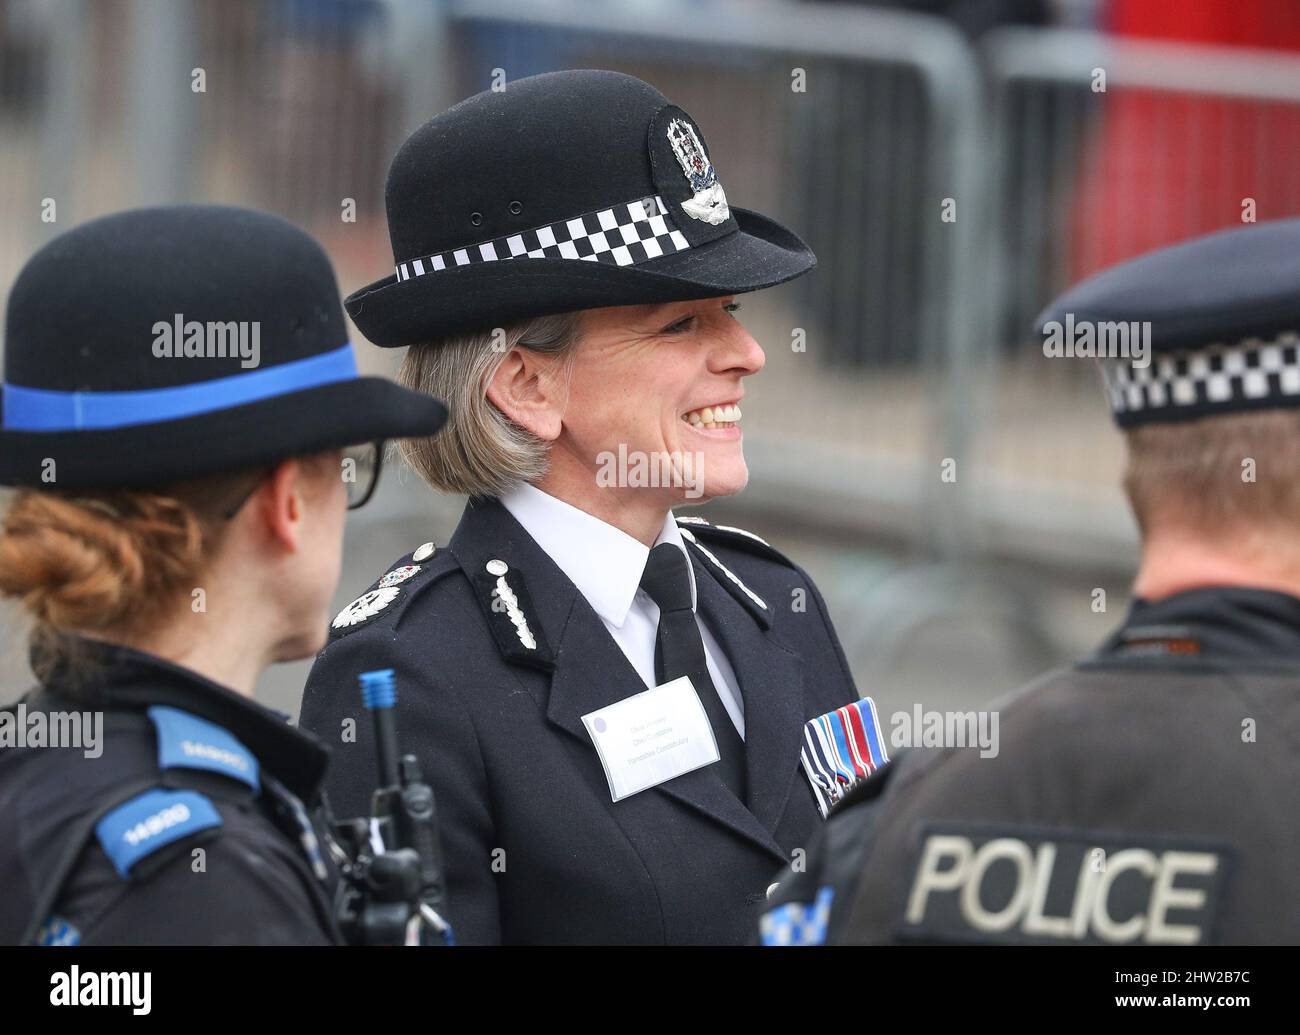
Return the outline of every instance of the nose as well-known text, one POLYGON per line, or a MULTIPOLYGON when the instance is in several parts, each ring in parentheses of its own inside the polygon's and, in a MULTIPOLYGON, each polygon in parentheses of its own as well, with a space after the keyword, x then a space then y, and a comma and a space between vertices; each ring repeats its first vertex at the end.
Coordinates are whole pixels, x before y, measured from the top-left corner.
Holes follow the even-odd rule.
POLYGON ((738 323, 733 322, 728 329, 728 333, 719 341, 710 358, 710 369, 716 373, 729 373, 743 377, 759 372, 765 364, 766 357, 764 351, 748 330, 738 323))

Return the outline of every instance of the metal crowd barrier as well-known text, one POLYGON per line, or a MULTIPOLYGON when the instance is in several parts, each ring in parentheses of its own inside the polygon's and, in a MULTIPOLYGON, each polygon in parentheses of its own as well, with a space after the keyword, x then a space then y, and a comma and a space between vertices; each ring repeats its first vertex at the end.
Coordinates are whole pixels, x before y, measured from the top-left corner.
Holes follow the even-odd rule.
MULTIPOLYGON (((973 45, 945 21, 917 14, 801 3, 586 3, 575 0, 62 0, 55 4, 0 0, 0 197, 8 232, 0 238, 0 303, 24 257, 55 232, 117 207, 186 199, 250 204, 286 214, 317 234, 334 257, 345 293, 379 275, 390 263, 382 201, 385 165, 403 136, 433 113, 467 94, 553 67, 617 68, 653 81, 700 120, 732 202, 770 212, 802 233, 822 259, 813 276, 744 301, 743 317, 767 350, 768 370, 748 385, 746 418, 752 485, 718 511, 843 543, 842 577, 829 579, 846 639, 857 656, 952 609, 990 608, 1019 632, 1029 653, 1051 651, 1039 614, 1036 580, 1016 574, 1014 564, 1120 579, 1132 560, 1134 536, 1118 490, 1119 447, 1088 364, 1045 362, 1029 331, 1036 310, 1071 279, 1133 252, 1240 220, 1242 198, 1254 198, 1260 220, 1300 212, 1300 168, 1289 159, 1300 110, 1300 59, 1256 52, 1109 42, 1093 34, 1000 29, 973 45), (923 564, 867 577, 852 556, 861 542, 923 564), (41 221, 43 199, 56 199, 57 222, 41 221), (1094 92, 1094 69, 1105 69, 1106 91, 1094 92)), ((455 506, 439 504, 432 528, 430 495, 408 477, 366 521, 443 533, 455 506)), ((361 349, 369 370, 391 371, 395 355, 361 349)))
POLYGON ((1002 29, 982 40, 982 66, 987 70, 994 145, 990 208, 997 213, 982 285, 997 307, 988 314, 986 355, 994 361, 975 436, 981 461, 979 497, 974 502, 984 541, 994 548, 1097 565, 1132 560, 1134 533, 1118 487, 1122 466, 1121 437, 1110 428, 1093 364, 1065 359, 1046 362, 1032 332, 1033 317, 1051 297, 1074 281, 1133 255, 1214 230, 1300 214, 1300 172, 1292 158, 1300 127, 1300 56, 1238 48, 1177 45, 1120 40, 1083 32, 1002 29))

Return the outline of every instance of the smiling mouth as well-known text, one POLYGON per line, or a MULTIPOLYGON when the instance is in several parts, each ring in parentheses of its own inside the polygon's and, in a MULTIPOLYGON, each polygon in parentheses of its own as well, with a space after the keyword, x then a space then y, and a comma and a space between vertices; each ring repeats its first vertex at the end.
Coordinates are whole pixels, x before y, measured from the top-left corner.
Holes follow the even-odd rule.
POLYGON ((721 404, 716 406, 705 407, 683 414, 682 419, 694 427, 710 429, 734 427, 741 420, 742 416, 739 406, 735 404, 721 404))

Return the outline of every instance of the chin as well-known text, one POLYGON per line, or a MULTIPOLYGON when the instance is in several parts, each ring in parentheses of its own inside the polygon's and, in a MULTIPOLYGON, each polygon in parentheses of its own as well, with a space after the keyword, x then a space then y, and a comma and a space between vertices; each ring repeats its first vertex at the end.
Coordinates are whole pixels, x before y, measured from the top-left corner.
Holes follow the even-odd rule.
POLYGON ((715 498, 735 495, 744 490, 748 482, 747 472, 738 477, 727 479, 720 478, 707 480, 704 486, 703 496, 686 501, 691 504, 701 504, 715 498))
POLYGON ((741 493, 745 487, 745 483, 729 484, 725 487, 713 488, 708 488, 698 502, 705 502, 717 498, 732 496, 741 493))
POLYGON ((747 465, 743 457, 734 457, 712 467, 705 461, 703 485, 704 494, 701 500, 734 495, 744 490, 748 484, 749 476, 747 465))
POLYGON ((283 641, 278 646, 274 656, 274 662, 289 662, 311 657, 320 652, 328 641, 329 616, 309 632, 305 631, 283 641))

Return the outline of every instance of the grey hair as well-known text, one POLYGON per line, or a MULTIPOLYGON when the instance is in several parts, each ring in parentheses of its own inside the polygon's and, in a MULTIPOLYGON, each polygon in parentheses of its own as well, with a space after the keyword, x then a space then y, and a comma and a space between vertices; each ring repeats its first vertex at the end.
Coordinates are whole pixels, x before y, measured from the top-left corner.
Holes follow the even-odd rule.
POLYGON ((559 374, 566 377, 580 333, 580 312, 535 317, 508 327, 454 336, 410 347, 398 373, 398 381, 408 388, 441 398, 448 404, 449 419, 437 436, 402 441, 401 448, 406 460, 434 490, 478 496, 499 496, 521 482, 534 482, 545 474, 549 464, 549 444, 508 418, 487 397, 486 388, 513 346, 567 358, 559 374))

